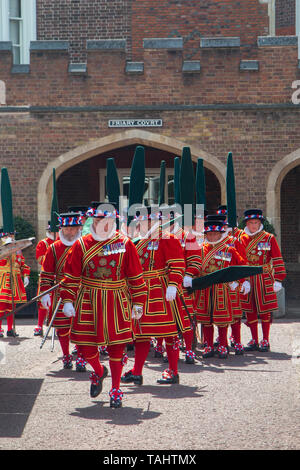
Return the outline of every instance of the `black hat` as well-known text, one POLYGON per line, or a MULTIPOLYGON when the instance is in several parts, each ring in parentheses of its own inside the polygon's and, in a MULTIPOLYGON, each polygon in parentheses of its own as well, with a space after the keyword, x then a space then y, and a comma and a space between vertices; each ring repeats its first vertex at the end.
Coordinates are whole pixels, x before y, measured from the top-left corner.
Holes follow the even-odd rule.
POLYGON ((62 227, 67 227, 82 226, 82 217, 80 212, 67 212, 69 213, 64 213, 60 214, 58 218, 59 226, 62 227))
POLYGON ((212 217, 204 221, 204 233, 216 232, 220 232, 222 233, 226 231, 224 227, 224 222, 218 218, 212 218, 212 217))
POLYGON ((83 217, 85 217, 87 211, 89 207, 88 206, 80 205, 78 206, 72 206, 68 207, 68 212, 80 212, 83 217))
POLYGON ((217 214, 219 215, 224 214, 222 215, 227 215, 227 205, 220 205, 217 210, 217 214))
POLYGON ((244 220, 245 222, 249 220, 258 219, 262 221, 264 221, 264 217, 262 213, 262 210, 258 209, 249 209, 251 210, 246 210, 244 213, 244 220))
POLYGON ((118 216, 118 212, 116 208, 117 203, 107 202, 97 202, 93 201, 86 213, 86 216, 96 218, 108 218, 110 217, 115 218, 118 216), (113 209, 110 208, 113 206, 113 209))

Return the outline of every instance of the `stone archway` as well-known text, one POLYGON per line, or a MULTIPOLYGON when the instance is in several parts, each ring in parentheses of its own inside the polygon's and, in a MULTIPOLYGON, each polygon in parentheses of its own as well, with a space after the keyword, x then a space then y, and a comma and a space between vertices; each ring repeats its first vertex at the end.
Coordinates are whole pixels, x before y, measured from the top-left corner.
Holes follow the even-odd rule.
POLYGON ((266 193, 266 215, 274 227, 277 235, 278 241, 280 245, 281 239, 281 186, 283 180, 290 170, 299 165, 300 165, 300 148, 285 157, 275 164, 271 172, 268 179, 266 193))
POLYGON ((198 146, 188 144, 174 138, 138 129, 132 129, 118 133, 114 133, 104 137, 90 141, 59 156, 48 164, 40 179, 38 189, 38 235, 40 240, 43 236, 50 211, 52 192, 52 178, 53 168, 56 170, 56 179, 69 168, 101 153, 120 147, 134 144, 139 145, 147 145, 171 152, 175 155, 181 156, 182 148, 188 145, 191 150, 192 158, 195 162, 199 158, 203 159, 204 165, 214 173, 220 182, 222 203, 224 203, 226 197, 225 190, 225 183, 226 167, 215 157, 202 150, 198 146))

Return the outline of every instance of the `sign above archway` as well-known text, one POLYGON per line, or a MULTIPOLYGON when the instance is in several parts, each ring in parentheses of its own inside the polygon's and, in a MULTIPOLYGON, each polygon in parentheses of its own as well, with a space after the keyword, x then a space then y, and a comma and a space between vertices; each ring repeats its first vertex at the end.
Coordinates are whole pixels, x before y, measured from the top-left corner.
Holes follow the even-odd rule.
POLYGON ((138 119, 113 119, 108 121, 108 127, 113 128, 120 128, 145 127, 162 127, 163 122, 162 119, 154 119, 140 118, 138 119))

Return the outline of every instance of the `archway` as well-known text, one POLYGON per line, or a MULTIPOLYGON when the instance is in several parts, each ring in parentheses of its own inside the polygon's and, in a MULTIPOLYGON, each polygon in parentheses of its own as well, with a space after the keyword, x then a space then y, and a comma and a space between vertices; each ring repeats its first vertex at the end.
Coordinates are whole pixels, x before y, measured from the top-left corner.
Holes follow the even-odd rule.
POLYGON ((202 158, 204 162, 204 166, 214 174, 220 183, 221 191, 221 202, 224 203, 225 197, 225 183, 226 167, 215 157, 205 152, 197 146, 188 144, 170 137, 141 130, 135 129, 118 133, 114 133, 102 138, 91 141, 68 152, 59 156, 54 160, 48 164, 41 177, 39 182, 38 193, 38 230, 39 238, 42 238, 44 233, 46 224, 49 217, 52 193, 52 171, 55 167, 57 178, 68 169, 76 165, 100 154, 106 154, 114 149, 134 145, 143 145, 165 151, 177 156, 181 156, 183 146, 189 145, 192 155, 192 159, 196 162, 198 158, 202 158))
POLYGON ((286 156, 278 162, 276 164, 273 168, 269 176, 267 184, 266 197, 266 215, 274 227, 277 235, 277 239, 280 245, 281 243, 281 187, 283 180, 290 170, 300 165, 300 149, 299 149, 286 156))

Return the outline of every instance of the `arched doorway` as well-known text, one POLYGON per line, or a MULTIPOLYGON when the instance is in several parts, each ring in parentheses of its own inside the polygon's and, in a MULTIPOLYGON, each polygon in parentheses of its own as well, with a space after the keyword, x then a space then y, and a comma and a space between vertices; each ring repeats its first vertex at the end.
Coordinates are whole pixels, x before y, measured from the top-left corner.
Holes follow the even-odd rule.
POLYGON ((300 228, 299 224, 300 214, 299 206, 300 202, 299 190, 300 184, 299 178, 300 156, 300 148, 280 160, 273 168, 268 179, 266 198, 267 196, 267 204, 266 215, 275 228, 277 239, 280 245, 286 265, 287 273, 287 278, 285 282, 287 311, 291 312, 295 311, 299 313, 299 302, 300 298, 299 293, 300 269, 300 251, 299 246, 300 228))
POLYGON ((300 190, 300 164, 292 169, 285 175, 281 185, 281 244, 283 256, 286 264, 288 274, 286 282, 286 292, 287 304, 290 311, 297 307, 299 312, 300 292, 299 293, 300 278, 300 190))
MULTIPOLYGON (((57 190, 59 198, 59 206, 61 211, 67 211, 69 206, 84 205, 89 205, 92 200, 104 201, 107 195, 105 186, 106 166, 106 162, 107 158, 114 158, 118 172, 121 190, 121 194, 128 197, 131 164, 135 150, 136 145, 131 145, 110 150, 82 162, 70 168, 60 175, 57 182, 57 190)), ((145 150, 145 164, 146 170, 145 193, 144 204, 158 204, 160 163, 163 159, 166 163, 166 177, 165 200, 170 204, 174 204, 174 188, 173 184, 174 166, 174 154, 166 151, 148 146, 144 146, 145 150)), ((216 209, 221 200, 221 189, 219 181, 213 172, 207 168, 205 168, 207 208, 212 211, 216 209)), ((196 162, 194 162, 195 169, 196 171, 196 162)))
MULTIPOLYGON (((39 182, 38 193, 38 234, 39 238, 43 237, 46 224, 50 214, 52 193, 52 177, 53 167, 56 171, 56 177, 58 181, 60 176, 69 169, 100 155, 108 156, 110 152, 120 148, 141 145, 165 152, 170 153, 173 157, 177 156, 181 156, 183 147, 187 145, 190 147, 193 161, 196 163, 198 158, 202 158, 204 162, 204 166, 212 173, 219 183, 222 204, 225 200, 225 183, 226 167, 218 159, 199 148, 195 145, 191 145, 167 136, 137 129, 132 129, 123 132, 110 134, 108 136, 93 140, 66 153, 59 156, 48 164, 41 177, 39 182)), ((83 184, 83 177, 81 181, 83 190, 87 188, 87 184, 83 184)), ((80 204, 84 204, 83 197, 80 204)))

